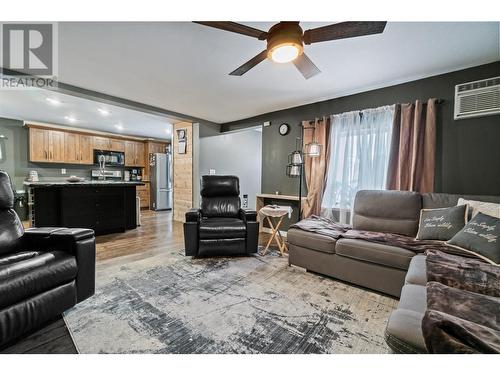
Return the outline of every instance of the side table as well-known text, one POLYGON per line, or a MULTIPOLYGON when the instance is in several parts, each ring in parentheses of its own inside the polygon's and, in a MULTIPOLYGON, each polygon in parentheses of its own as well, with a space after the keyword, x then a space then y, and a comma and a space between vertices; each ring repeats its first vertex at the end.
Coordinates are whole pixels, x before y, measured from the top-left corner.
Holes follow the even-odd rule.
POLYGON ((283 239, 279 230, 282 223, 283 219, 286 215, 291 216, 292 208, 289 206, 285 206, 269 205, 261 208, 258 213, 261 218, 266 218, 272 230, 271 236, 268 241, 261 255, 265 255, 271 243, 274 239, 278 246, 280 251, 280 255, 282 255, 289 250, 288 249, 283 239))

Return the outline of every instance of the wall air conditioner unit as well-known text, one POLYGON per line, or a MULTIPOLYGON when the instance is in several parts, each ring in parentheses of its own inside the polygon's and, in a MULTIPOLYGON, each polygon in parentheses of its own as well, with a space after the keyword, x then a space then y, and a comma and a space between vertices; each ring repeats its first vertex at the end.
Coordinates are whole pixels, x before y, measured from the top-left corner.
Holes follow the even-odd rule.
POLYGON ((465 118, 480 117, 489 115, 500 114, 500 77, 493 78, 482 80, 461 84, 455 86, 455 100, 454 119, 456 120, 465 118))

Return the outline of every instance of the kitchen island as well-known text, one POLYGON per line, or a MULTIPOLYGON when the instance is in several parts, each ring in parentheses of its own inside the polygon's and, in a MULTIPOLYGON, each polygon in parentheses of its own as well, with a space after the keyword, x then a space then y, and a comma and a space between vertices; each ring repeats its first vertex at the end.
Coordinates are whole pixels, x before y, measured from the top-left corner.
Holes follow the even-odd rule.
POLYGON ((55 226, 74 228, 89 228, 94 230, 97 235, 124 231, 137 228, 136 187, 144 184, 139 181, 112 181, 88 180, 79 182, 55 181, 25 182, 24 184, 28 187, 29 215, 31 225, 36 227, 55 226))

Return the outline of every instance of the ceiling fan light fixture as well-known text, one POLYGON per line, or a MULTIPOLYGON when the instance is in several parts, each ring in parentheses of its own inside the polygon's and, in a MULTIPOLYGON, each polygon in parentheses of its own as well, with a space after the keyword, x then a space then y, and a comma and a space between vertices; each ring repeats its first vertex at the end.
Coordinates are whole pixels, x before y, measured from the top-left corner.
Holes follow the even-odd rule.
POLYGON ((292 61, 296 59, 303 51, 300 45, 293 43, 286 43, 278 45, 269 51, 269 56, 274 62, 281 63, 287 63, 292 61))

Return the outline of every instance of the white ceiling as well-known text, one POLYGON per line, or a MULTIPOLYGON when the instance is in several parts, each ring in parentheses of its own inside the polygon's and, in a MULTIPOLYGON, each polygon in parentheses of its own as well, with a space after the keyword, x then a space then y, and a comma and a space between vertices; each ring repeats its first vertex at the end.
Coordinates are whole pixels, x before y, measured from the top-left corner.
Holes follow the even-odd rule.
POLYGON ((73 96, 36 89, 26 89, 24 90, 0 90, 0 117, 10 118, 22 120, 42 122, 115 133, 165 139, 171 139, 173 123, 179 121, 164 117, 97 102, 73 96), (99 109, 107 111, 108 115, 104 116, 99 109), (74 122, 69 121, 67 117, 74 118, 74 122), (60 104, 53 104, 54 98, 60 104))
MULTIPOLYGON (((127 23, 111 22, 91 23, 59 23, 59 81, 69 84, 219 123, 223 123, 277 110, 417 79, 424 77, 500 60, 500 23, 447 22, 431 23, 388 23, 383 34, 320 43, 304 47, 305 51, 323 73, 306 81, 292 64, 277 64, 267 60, 260 64, 242 77, 229 76, 228 73, 264 49, 266 43, 252 38, 187 22, 127 23)), ((162 134, 163 119, 147 116, 141 119, 135 118, 133 113, 119 108, 113 109, 113 117, 104 119, 96 115, 94 103, 68 97, 64 100, 82 122, 78 126, 111 128, 119 119, 131 134, 155 136, 162 134)), ((43 99, 3 91, 0 95, 0 114, 18 117, 30 116, 41 121, 59 121, 69 112, 60 108, 48 108, 43 99)), ((273 23, 259 22, 246 24, 267 31, 273 23)), ((328 23, 301 23, 304 29, 317 27, 328 23)))
MULTIPOLYGON (((383 34, 320 43, 304 47, 305 51, 323 73, 306 81, 292 64, 277 64, 267 60, 241 77, 229 76, 228 73, 264 49, 265 43, 252 38, 187 22, 166 22, 158 23, 59 23, 59 73, 60 81, 220 123, 244 118, 272 111, 420 78, 499 60, 500 56, 499 22, 483 23, 388 23, 383 34)), ((266 31, 273 23, 258 22, 246 24, 266 31)), ((317 27, 326 23, 302 23, 304 29, 317 27)))

